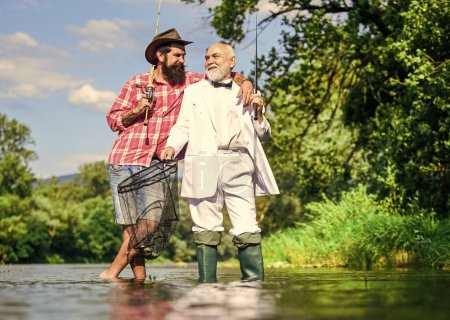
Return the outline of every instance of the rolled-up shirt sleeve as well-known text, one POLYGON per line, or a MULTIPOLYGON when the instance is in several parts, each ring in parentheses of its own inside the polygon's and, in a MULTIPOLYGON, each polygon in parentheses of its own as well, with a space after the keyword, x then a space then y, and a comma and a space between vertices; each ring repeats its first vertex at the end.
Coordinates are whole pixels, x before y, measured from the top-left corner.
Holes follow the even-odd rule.
POLYGON ((116 99, 111 107, 109 112, 106 117, 108 124, 112 131, 122 131, 126 129, 122 121, 123 116, 125 112, 131 109, 137 104, 138 98, 136 94, 136 89, 132 87, 129 80, 123 87, 120 93, 116 99))

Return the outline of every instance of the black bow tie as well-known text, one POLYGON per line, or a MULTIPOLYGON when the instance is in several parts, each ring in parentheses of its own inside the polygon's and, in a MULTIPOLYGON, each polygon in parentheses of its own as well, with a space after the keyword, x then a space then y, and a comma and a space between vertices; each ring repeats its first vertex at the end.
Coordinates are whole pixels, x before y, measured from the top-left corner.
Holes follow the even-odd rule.
POLYGON ((217 81, 212 81, 212 83, 215 88, 220 87, 222 87, 230 89, 232 88, 232 82, 227 83, 215 82, 217 81))

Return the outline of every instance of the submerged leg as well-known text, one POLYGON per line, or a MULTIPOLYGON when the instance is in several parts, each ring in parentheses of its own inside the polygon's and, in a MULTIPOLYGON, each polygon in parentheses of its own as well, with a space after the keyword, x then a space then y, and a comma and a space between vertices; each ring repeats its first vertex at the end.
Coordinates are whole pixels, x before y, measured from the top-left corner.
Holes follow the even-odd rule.
POLYGON ((138 224, 137 229, 135 226, 135 236, 130 238, 130 241, 134 241, 132 239, 143 239, 138 243, 129 243, 130 252, 136 252, 133 256, 130 253, 130 265, 136 280, 141 281, 146 280, 145 256, 143 256, 141 251, 145 251, 145 249, 148 244, 146 240, 154 234, 160 222, 156 221, 147 219, 142 219, 138 224))
MULTIPOLYGON (((119 275, 127 265, 132 257, 136 256, 136 250, 133 252, 129 252, 129 247, 130 235, 128 231, 128 226, 122 226, 122 244, 116 256, 111 264, 108 269, 104 271, 100 274, 100 278, 105 279, 113 279, 118 278, 119 275)), ((145 274, 144 277, 145 279, 145 274)))
POLYGON ((136 255, 131 259, 130 264, 131 268, 134 275, 134 279, 137 281, 143 281, 146 279, 146 275, 145 258, 141 255, 136 255))

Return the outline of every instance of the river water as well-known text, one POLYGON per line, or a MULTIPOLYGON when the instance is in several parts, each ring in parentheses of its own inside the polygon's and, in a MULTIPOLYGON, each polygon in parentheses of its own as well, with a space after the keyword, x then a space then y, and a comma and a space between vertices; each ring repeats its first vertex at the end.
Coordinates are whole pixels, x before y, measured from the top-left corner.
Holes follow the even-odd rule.
POLYGON ((149 279, 143 283, 135 283, 130 280, 132 274, 128 268, 122 274, 124 281, 109 282, 98 279, 98 275, 107 265, 65 265, 0 265, 0 320, 34 319, 39 320, 105 319, 124 320, 156 319, 175 320, 208 319, 218 320, 227 319, 237 320, 264 319, 386 319, 450 319, 450 272, 442 271, 407 270, 383 271, 359 271, 344 269, 266 269, 266 281, 259 283, 245 283, 238 281, 240 274, 236 268, 219 268, 219 284, 198 285, 196 281, 197 274, 196 265, 181 266, 152 264, 148 266, 149 279))

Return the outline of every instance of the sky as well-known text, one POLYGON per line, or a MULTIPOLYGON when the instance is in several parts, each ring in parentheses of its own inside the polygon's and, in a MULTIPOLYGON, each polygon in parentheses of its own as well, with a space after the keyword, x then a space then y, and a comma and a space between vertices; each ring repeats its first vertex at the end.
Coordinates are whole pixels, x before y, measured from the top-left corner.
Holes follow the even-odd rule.
MULTIPOLYGON (((101 160, 106 161, 116 135, 107 125, 106 116, 114 100, 127 80, 136 74, 148 71, 150 67, 144 56, 145 49, 155 34, 159 0, 0 0, 0 113, 7 115, 8 120, 14 119, 30 128, 34 144, 27 147, 36 152, 38 159, 30 163, 31 170, 39 179, 76 173, 81 165, 101 160)), ((211 44, 221 40, 205 20, 208 15, 208 7, 219 2, 210 0, 203 4, 187 5, 178 0, 162 0, 158 28, 159 32, 175 27, 183 39, 195 42, 186 47, 186 69, 203 74, 203 62, 205 49, 211 44)), ((235 47, 237 62, 235 69, 248 76, 253 67, 255 52, 255 37, 251 33, 242 43, 235 47)), ((280 26, 276 22, 258 34, 258 55, 265 52, 275 45, 280 26)), ((257 20, 261 20, 270 8, 262 6, 257 20)), ((249 17, 250 26, 254 18, 249 17)))

